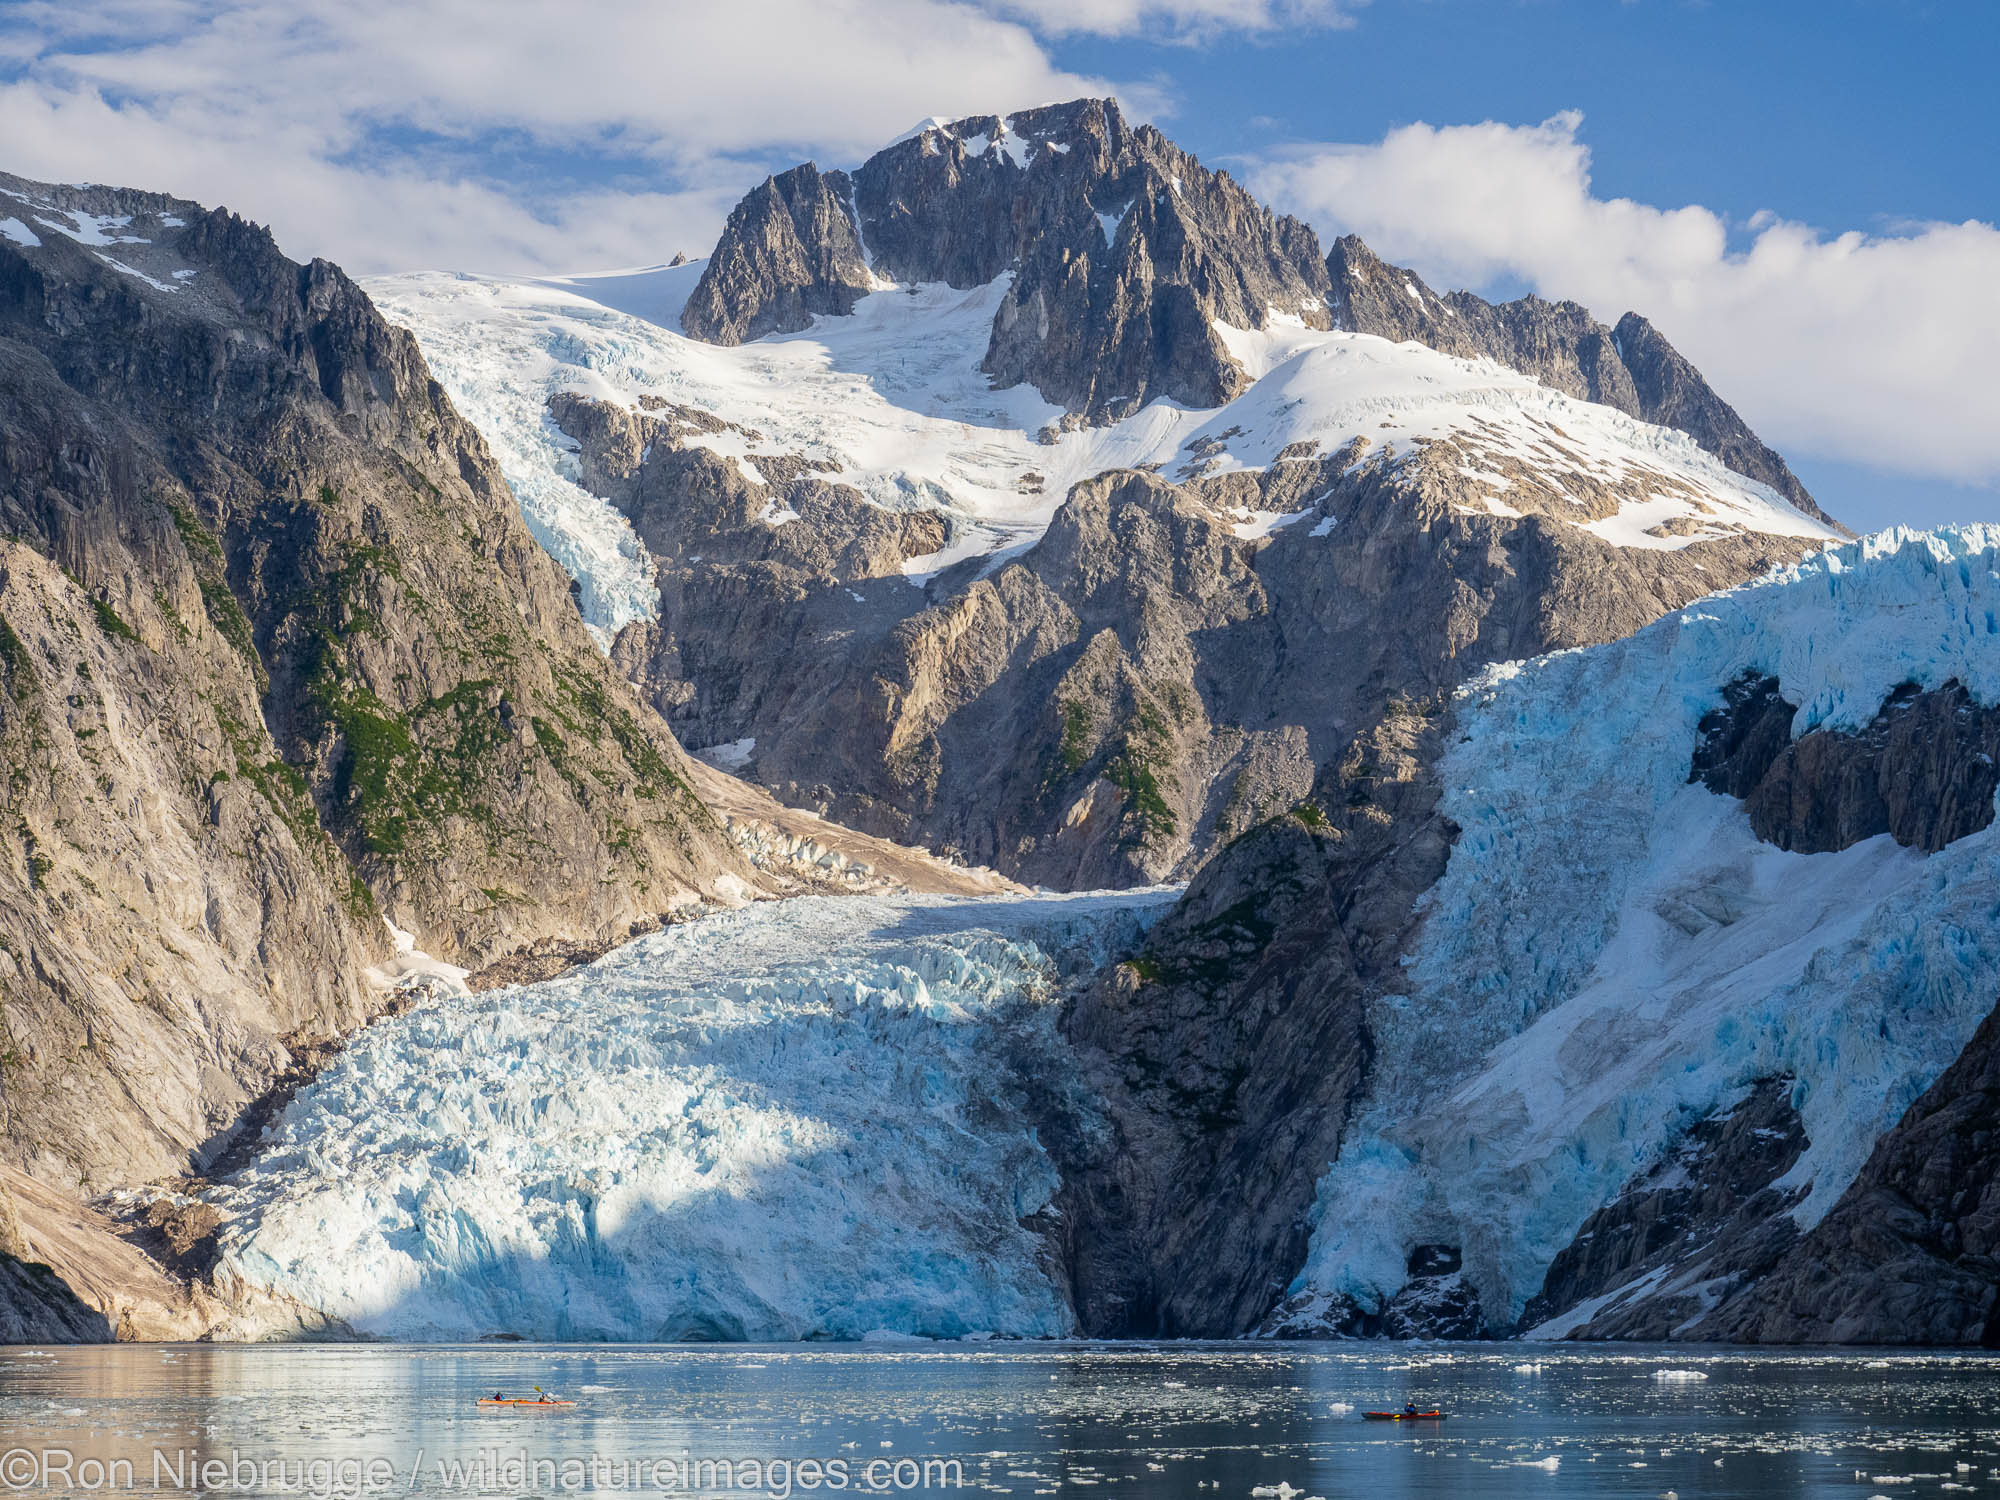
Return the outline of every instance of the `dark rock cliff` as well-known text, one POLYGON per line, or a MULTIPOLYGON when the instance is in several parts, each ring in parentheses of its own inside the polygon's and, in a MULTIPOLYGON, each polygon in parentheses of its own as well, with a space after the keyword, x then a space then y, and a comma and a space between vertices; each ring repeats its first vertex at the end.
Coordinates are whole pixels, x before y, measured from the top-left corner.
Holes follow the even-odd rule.
POLYGON ((1816 728, 1794 740, 1790 732, 1796 712, 1776 678, 1747 678, 1725 687, 1725 707, 1705 717, 1690 779, 1743 800, 1758 838, 1801 854, 1834 851, 1883 833, 1928 853, 1991 825, 2000 777, 2000 709, 1979 707, 1959 682, 1928 691, 1908 683, 1893 692, 1873 721, 1857 734, 1816 728))
POLYGON ((848 199, 852 187, 844 173, 823 176, 807 163, 768 180, 733 209, 721 239, 682 315, 687 330, 718 344, 736 344, 771 333, 803 330, 817 314, 845 315, 873 285, 856 234, 848 199))
POLYGON ((1837 1343, 2000 1346, 2000 1119, 2000 1010, 1987 1017, 1961 1054, 1881 1140, 1857 1178, 1826 1218, 1796 1242, 1768 1274, 1691 1330, 1690 1337, 1772 1343, 1837 1343))
POLYGON ((1791 1098, 1791 1078, 1762 1079, 1736 1106, 1691 1126, 1678 1149, 1589 1218, 1548 1269, 1542 1289, 1528 1304, 1519 1323, 1525 1333, 1591 1302, 1562 1333, 1567 1338, 1661 1340, 1679 1336, 1724 1297, 1767 1273, 1798 1237, 1788 1213, 1806 1191, 1774 1187, 1809 1145, 1791 1098))
POLYGON ((0 243, 0 740, 9 789, 0 841, 0 1095, 4 1157, 69 1188, 159 1176, 213 1151, 299 1043, 344 1033, 381 1002, 362 970, 390 952, 385 914, 439 955, 470 964, 546 936, 606 938, 694 898, 736 863, 683 776, 680 750, 606 666, 581 625, 562 574, 531 539, 479 436, 455 413, 415 348, 334 265, 288 261, 260 227, 162 195, 0 180, 0 213, 29 229, 0 243))

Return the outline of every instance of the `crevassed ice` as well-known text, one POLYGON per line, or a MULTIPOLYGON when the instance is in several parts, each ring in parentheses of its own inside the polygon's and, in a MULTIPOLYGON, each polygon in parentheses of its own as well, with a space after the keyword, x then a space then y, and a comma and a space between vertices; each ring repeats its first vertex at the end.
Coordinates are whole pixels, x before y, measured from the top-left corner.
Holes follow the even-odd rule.
POLYGON ((1795 1216, 1815 1224, 1852 1180, 1875 1141, 1956 1056, 2000 992, 2000 830, 1988 829, 1927 858, 1882 836, 1834 854, 1792 855, 1756 840, 1739 802, 1687 783, 1699 720, 1741 672, 1775 675, 1800 710, 1793 729, 1863 727, 1897 685, 1961 682, 1983 703, 2000 702, 2000 528, 1972 527, 1929 533, 1892 531, 1841 547, 1752 585, 1705 599, 1624 641, 1491 669, 1460 697, 1461 738, 1442 762, 1443 811, 1461 830, 1409 961, 1407 988, 1373 1015, 1379 1069, 1369 1102, 1318 1190, 1309 1260, 1293 1288, 1378 1302, 1403 1283, 1408 1250, 1423 1242, 1458 1243, 1489 1317, 1517 1317, 1557 1251, 1633 1176, 1659 1161, 1692 1123, 1734 1102, 1755 1079, 1791 1073, 1810 1148, 1789 1181, 1812 1189, 1795 1216))
POLYGON ((217 1194, 235 1220, 224 1233, 223 1268, 381 1337, 460 1340, 501 1331, 547 1339, 856 1338, 875 1329, 946 1338, 983 1330, 1036 1337, 1073 1331, 1067 1297, 1043 1267, 1044 1242, 1020 1222, 1048 1207, 1058 1183, 1017 1078, 1031 1072, 1045 1102, 1070 1087, 1055 1024, 1056 958, 1097 960, 1126 947, 1173 895, 1158 891, 1102 896, 998 899, 807 897, 714 915, 643 938, 574 973, 540 984, 430 1002, 368 1030, 285 1110, 255 1162, 217 1194))

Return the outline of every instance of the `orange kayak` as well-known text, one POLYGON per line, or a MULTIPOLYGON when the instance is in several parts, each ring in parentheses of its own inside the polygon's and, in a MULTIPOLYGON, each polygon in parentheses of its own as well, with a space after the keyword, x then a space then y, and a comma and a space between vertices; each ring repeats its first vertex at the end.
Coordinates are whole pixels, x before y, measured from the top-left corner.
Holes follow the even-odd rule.
POLYGON ((524 1398, 479 1398, 476 1404, 482 1407, 519 1407, 538 1408, 571 1407, 577 1405, 574 1401, 562 1399, 524 1398))
POLYGON ((1393 1421, 1410 1420, 1443 1420, 1447 1415, 1441 1411, 1433 1411, 1413 1413, 1395 1412, 1376 1412, 1372 1411, 1363 1413, 1364 1419, 1393 1421))

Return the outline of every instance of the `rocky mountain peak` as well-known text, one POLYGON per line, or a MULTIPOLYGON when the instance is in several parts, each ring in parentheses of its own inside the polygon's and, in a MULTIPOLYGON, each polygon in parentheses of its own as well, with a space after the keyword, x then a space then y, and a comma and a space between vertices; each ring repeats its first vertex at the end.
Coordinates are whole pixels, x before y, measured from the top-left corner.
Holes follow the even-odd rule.
POLYGON ((1087 99, 999 116, 979 116, 927 126, 873 156, 851 175, 803 167, 767 182, 737 207, 681 320, 688 334, 719 343, 804 328, 816 313, 846 313, 877 276, 970 289, 1012 272, 1012 285, 996 316, 984 367, 1001 386, 1027 383, 1086 422, 1112 420, 1159 396, 1208 407, 1229 399, 1248 383, 1212 326, 1262 327, 1274 310, 1325 328, 1327 281, 1316 238, 1305 224, 1270 212, 1225 173, 1212 172, 1149 125, 1131 126, 1111 100, 1087 99))
POLYGON ((740 202, 730 216, 720 244, 683 312, 683 324, 691 333, 716 343, 732 346, 769 333, 801 330, 818 314, 846 315, 873 284, 855 230, 848 199, 851 187, 843 173, 824 175, 808 162, 769 179, 740 202))
POLYGON ((1787 466, 1644 317, 1630 312, 1609 328, 1578 303, 1530 296, 1497 305, 1465 291, 1437 293, 1414 272, 1383 260, 1355 235, 1339 238, 1324 257, 1310 227, 1268 209, 1225 172, 1211 171, 1149 124, 1131 125, 1112 99, 1084 99, 1017 112, 930 122, 875 154, 850 174, 805 164, 765 181, 736 207, 681 317, 690 336, 725 345, 806 328, 816 315, 846 316, 863 295, 893 283, 944 283, 963 291, 1010 276, 981 366, 999 387, 1027 384, 1066 411, 1068 426, 1114 422, 1160 396, 1202 409, 1229 402, 1250 384, 1216 327, 1263 328, 1273 314, 1501 363, 1563 393, 1685 432, 1735 471, 1766 485, 1811 518, 1827 519, 1787 466))

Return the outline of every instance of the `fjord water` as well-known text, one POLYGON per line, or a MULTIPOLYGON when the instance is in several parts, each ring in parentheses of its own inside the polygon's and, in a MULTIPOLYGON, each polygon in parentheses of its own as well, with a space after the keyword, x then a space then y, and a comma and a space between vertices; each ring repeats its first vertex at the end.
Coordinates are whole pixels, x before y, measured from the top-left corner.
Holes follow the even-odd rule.
POLYGON ((2000 1359, 1974 1353, 1713 1350, 1655 1346, 923 1344, 819 1346, 119 1346, 0 1351, 0 1477, 14 1494, 76 1493, 83 1459, 131 1459, 136 1489, 154 1493, 153 1451, 166 1455, 165 1492, 268 1495, 313 1460, 374 1462, 373 1487, 330 1485, 339 1494, 802 1493, 805 1461, 846 1465, 848 1493, 955 1491, 947 1469, 923 1486, 924 1460, 959 1460, 965 1493, 1248 1497, 1261 1488, 1313 1497, 1608 1496, 1748 1497, 1952 1493, 2000 1486, 2000 1359), (497 1390, 528 1396, 537 1384, 576 1400, 573 1410, 481 1412, 474 1401, 497 1390), (1450 1411, 1446 1423, 1371 1424, 1359 1412, 1412 1399, 1450 1411), (242 1459, 269 1478, 176 1483, 197 1461, 242 1459), (730 1480, 673 1465, 727 1460, 730 1480))

